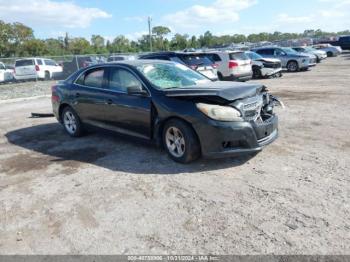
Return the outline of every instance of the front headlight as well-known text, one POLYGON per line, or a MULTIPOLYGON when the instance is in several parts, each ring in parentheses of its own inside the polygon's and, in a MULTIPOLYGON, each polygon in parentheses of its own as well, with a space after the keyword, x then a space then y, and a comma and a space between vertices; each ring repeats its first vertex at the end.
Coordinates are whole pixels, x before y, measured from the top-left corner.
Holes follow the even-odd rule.
POLYGON ((235 121, 244 121, 242 120, 240 111, 232 107, 215 105, 202 103, 197 103, 196 105, 199 110, 210 118, 215 120, 228 122, 235 121))

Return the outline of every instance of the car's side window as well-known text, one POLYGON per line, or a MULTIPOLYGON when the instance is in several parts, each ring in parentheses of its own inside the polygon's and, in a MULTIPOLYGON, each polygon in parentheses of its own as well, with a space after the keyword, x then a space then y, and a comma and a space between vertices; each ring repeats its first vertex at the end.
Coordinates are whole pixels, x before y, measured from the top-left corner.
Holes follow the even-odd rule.
POLYGON ((262 55, 273 55, 274 54, 274 50, 272 49, 263 49, 259 50, 256 52, 262 55))
POLYGON ((45 65, 51 66, 55 66, 57 64, 52 60, 45 59, 45 61, 44 59, 45 65))
POLYGON ((104 69, 103 68, 99 68, 97 69, 89 70, 89 71, 81 75, 77 81, 76 82, 77 84, 84 85, 90 87, 98 88, 102 88, 103 86, 104 69))
POLYGON ((166 56, 158 56, 154 58, 160 60, 170 61, 170 58, 166 56))
POLYGON ((36 59, 38 65, 42 65, 43 63, 41 59, 36 59))
POLYGON ((222 61, 222 60, 219 55, 215 54, 213 56, 215 62, 219 62, 222 61))
POLYGON ((275 49, 274 54, 276 56, 280 56, 285 54, 282 50, 278 49, 275 49))
POLYGON ((125 69, 119 68, 111 68, 110 70, 109 83, 109 89, 116 91, 125 92, 126 94, 128 87, 138 87, 142 89, 142 84, 136 76, 135 76, 129 71, 125 69))

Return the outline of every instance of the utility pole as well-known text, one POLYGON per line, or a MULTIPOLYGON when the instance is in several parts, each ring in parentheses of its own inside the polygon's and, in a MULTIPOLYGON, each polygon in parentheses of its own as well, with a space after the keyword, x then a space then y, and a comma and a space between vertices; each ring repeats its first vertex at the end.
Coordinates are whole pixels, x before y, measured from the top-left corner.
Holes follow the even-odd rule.
POLYGON ((152 19, 150 15, 148 18, 149 37, 150 49, 151 53, 153 51, 152 48, 153 50, 152 45, 152 36, 151 23, 152 19))

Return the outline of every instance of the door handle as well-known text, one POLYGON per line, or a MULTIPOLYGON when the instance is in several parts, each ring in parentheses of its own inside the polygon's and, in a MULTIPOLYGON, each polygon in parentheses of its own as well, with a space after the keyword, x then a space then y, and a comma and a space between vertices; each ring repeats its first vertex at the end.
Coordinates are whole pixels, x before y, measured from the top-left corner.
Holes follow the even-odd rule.
POLYGON ((81 94, 77 93, 75 95, 76 98, 80 97, 80 95, 81 94))

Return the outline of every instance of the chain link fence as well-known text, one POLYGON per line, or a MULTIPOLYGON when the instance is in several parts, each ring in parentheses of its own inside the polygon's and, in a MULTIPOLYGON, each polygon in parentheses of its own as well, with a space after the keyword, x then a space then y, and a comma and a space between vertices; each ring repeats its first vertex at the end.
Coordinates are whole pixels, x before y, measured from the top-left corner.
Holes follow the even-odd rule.
MULTIPOLYGON (((94 64, 104 63, 114 61, 126 60, 131 59, 135 59, 141 54, 131 53, 118 53, 116 54, 97 54, 75 55, 51 56, 29 57, 20 57, 0 58, 0 79, 0 83, 14 83, 20 81, 28 81, 51 80, 61 80, 65 79, 70 75, 80 69, 94 64), (50 77, 46 78, 44 74, 37 74, 38 76, 34 78, 32 76, 27 79, 24 77, 16 78, 16 61, 20 60, 26 60, 31 61, 30 65, 34 66, 38 66, 37 68, 40 72, 40 66, 44 65, 46 60, 53 60, 56 66, 62 67, 58 71, 53 74, 50 72, 50 77)), ((17 64, 18 67, 18 61, 17 64)))

